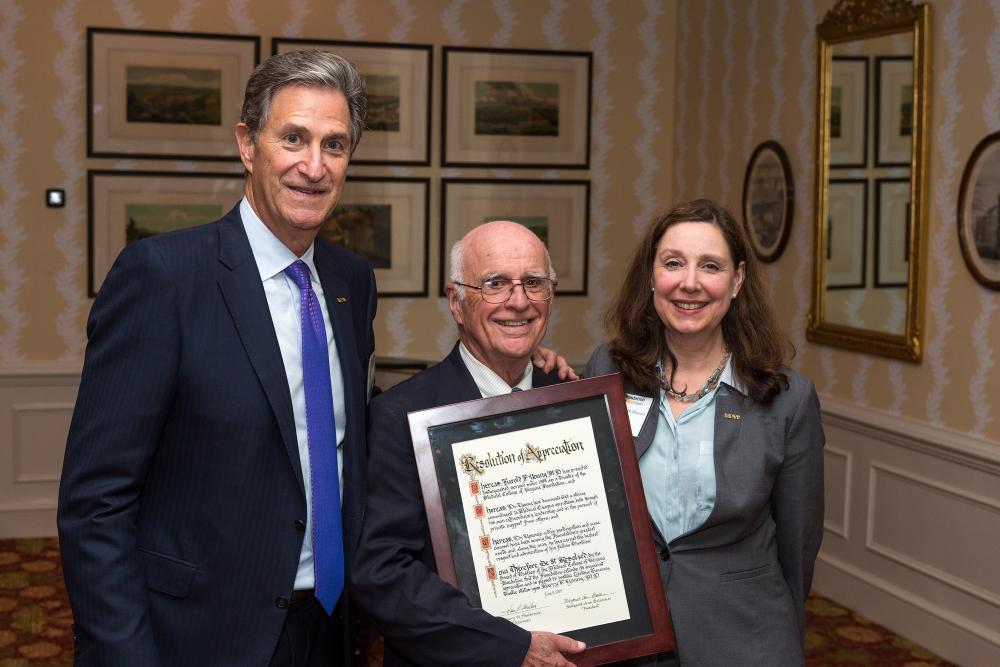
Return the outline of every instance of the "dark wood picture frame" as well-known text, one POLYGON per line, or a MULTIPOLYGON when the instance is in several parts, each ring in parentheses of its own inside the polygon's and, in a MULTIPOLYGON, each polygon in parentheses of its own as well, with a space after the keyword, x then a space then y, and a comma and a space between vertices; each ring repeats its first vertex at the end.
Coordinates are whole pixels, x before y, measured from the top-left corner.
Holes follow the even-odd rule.
POLYGON ((1000 132, 994 132, 982 139, 973 150, 963 171, 958 202, 957 229, 963 258, 969 271, 977 282, 991 290, 1000 290, 1000 132), (995 257, 984 256, 984 252, 995 255, 995 257))
MULTIPOLYGON (((861 240, 859 251, 860 255, 857 259, 859 266, 859 280, 847 280, 830 285, 829 280, 830 271, 828 262, 832 257, 831 241, 832 237, 831 221, 832 212, 828 215, 827 224, 825 232, 826 236, 824 246, 826 254, 826 289, 830 290, 839 289, 858 289, 866 287, 867 273, 868 202, 869 201, 868 180, 864 178, 846 178, 842 179, 830 179, 829 183, 830 199, 833 200, 833 190, 835 185, 850 186, 860 186, 861 190, 860 199, 860 210, 862 214, 858 234, 861 240)), ((828 208, 833 209, 832 205, 828 208)))
MULTIPOLYGON (((441 160, 444 167, 524 168, 548 169, 588 169, 590 165, 590 141, 593 53, 588 51, 557 51, 445 46, 442 55, 442 83, 441 160), (548 93, 556 92, 556 132, 499 132, 499 140, 490 137, 497 132, 477 132, 476 90, 468 90, 469 81, 462 80, 479 72, 486 76, 492 69, 500 79, 473 83, 507 84, 505 92, 510 99, 527 97, 514 93, 526 85, 545 86, 548 93), (549 81, 531 81, 543 75, 552 77, 554 72, 560 72, 564 80, 558 85, 549 81), (571 83, 578 88, 562 90, 571 83), (456 70, 448 75, 453 64, 456 70)), ((551 125, 551 110, 546 114, 530 108, 528 117, 543 116, 531 127, 551 125)))
MULTIPOLYGON (((412 134, 413 140, 404 145, 395 145, 394 139, 377 130, 367 129, 351 161, 352 165, 430 166, 431 162, 433 61, 433 46, 429 44, 417 44, 276 37, 271 40, 271 55, 290 50, 317 48, 334 52, 352 62, 363 76, 368 67, 387 67, 387 61, 393 58, 425 58, 423 67, 416 61, 410 64, 413 70, 409 81, 403 81, 404 86, 414 89, 411 96, 400 91, 399 105, 412 104, 408 118, 404 108, 399 108, 399 129, 402 135, 412 134), (378 64, 368 62, 361 56, 369 51, 378 64), (385 153, 386 157, 376 157, 374 153, 385 153)), ((372 98, 369 94, 369 118, 372 114, 372 98)))
POLYGON ((320 233, 326 235, 328 239, 368 259, 375 273, 379 297, 426 297, 428 293, 428 270, 427 261, 429 250, 430 218, 430 177, 356 176, 348 175, 341 198, 336 208, 320 233), (389 206, 389 236, 386 241, 390 251, 390 266, 380 267, 365 253, 364 249, 329 234, 329 227, 348 206, 373 205, 389 206), (423 201, 412 202, 406 211, 412 219, 397 219, 393 216, 394 204, 408 196, 416 196, 423 201), (386 188, 385 197, 380 201, 374 203, 375 193, 366 193, 367 201, 363 204, 359 201, 358 190, 368 185, 372 190, 380 185, 386 188), (399 262, 411 270, 403 275, 394 272, 391 262, 393 258, 402 259, 400 252, 408 252, 407 262, 399 262))
MULTIPOLYGON (((894 222, 887 219, 887 212, 883 210, 887 198, 883 191, 889 185, 906 183, 908 192, 911 185, 911 179, 907 177, 897 177, 893 178, 875 178, 875 201, 874 212, 875 216, 874 281, 874 286, 880 288, 908 287, 908 269, 904 271, 901 281, 897 275, 894 280, 882 274, 892 270, 883 260, 885 254, 897 249, 886 249, 886 244, 900 235, 890 233, 886 227, 894 222)), ((902 249, 904 260, 908 265, 909 255, 910 213, 911 204, 908 198, 905 208, 902 235, 902 249)))
MULTIPOLYGON (((154 232, 162 233, 211 222, 224 216, 243 196, 244 175, 240 173, 227 173, 103 170, 87 170, 88 229, 87 244, 88 268, 88 297, 94 297, 118 254, 128 242, 128 223, 117 216, 128 212, 129 198, 134 206, 160 207, 165 212, 169 212, 171 206, 195 211, 199 206, 213 206, 212 215, 197 220, 188 225, 178 224, 154 232), (130 181, 136 185, 129 190, 122 186, 130 181), (204 195, 199 202, 198 195, 204 195)), ((183 219, 182 215, 174 215, 173 219, 183 219)), ((141 237, 146 235, 144 231, 137 230, 141 237)))
POLYGON ((763 262, 774 262, 781 256, 787 243, 794 215, 795 194, 790 162, 783 148, 777 141, 770 140, 762 143, 755 148, 748 162, 743 183, 742 209, 744 224, 756 256, 763 262), (781 217, 776 223, 766 219, 776 214, 781 217), (777 230, 763 228, 765 224, 777 224, 777 230), (762 244, 762 237, 774 239, 770 244, 762 244), (780 173, 763 173, 777 169, 780 173))
POLYGON ((503 207, 488 212, 489 217, 508 219, 524 224, 542 209, 547 194, 550 204, 559 201, 554 195, 564 191, 563 198, 569 205, 571 218, 562 220, 562 225, 557 224, 551 238, 543 239, 549 250, 558 280, 556 296, 579 296, 587 294, 589 253, 590 199, 590 181, 580 180, 476 179, 442 178, 441 183, 441 214, 439 278, 439 296, 445 296, 445 285, 448 275, 449 253, 452 245, 470 229, 487 221, 482 218, 487 211, 477 208, 478 213, 474 214, 454 210, 448 203, 453 198, 460 202, 461 189, 478 193, 474 203, 480 207, 490 200, 484 196, 489 190, 497 191, 493 198, 503 207), (519 199, 518 193, 525 194, 536 191, 541 196, 519 199), (519 211, 527 212, 524 216, 518 215, 519 211), (558 233, 560 227, 565 227, 562 233, 558 233))
POLYGON ((901 106, 903 102, 902 97, 898 105, 887 104, 883 99, 884 94, 892 99, 892 90, 883 90, 883 87, 888 85, 885 69, 898 63, 907 63, 912 89, 913 63, 913 56, 878 56, 875 60, 875 92, 874 143, 876 167, 910 167, 912 158, 913 103, 911 90, 909 127, 911 133, 910 146, 904 150, 889 143, 899 139, 886 129, 903 122, 901 106), (893 151, 898 152, 894 156, 893 151))
POLYGON ((246 80, 260 60, 260 36, 87 27, 87 158, 163 159, 209 161, 238 161, 239 154, 233 131, 239 116, 246 80), (167 93, 164 88, 173 88, 175 104, 157 116, 148 100, 167 93), (214 111, 193 121, 188 114, 206 103, 218 103, 219 122, 214 121, 214 111), (128 120, 131 104, 143 118, 153 114, 149 121, 128 120), (176 77, 188 74, 188 85, 179 85, 168 77, 168 69, 176 77), (206 72, 218 77, 218 87, 205 83, 206 72), (144 82, 128 82, 129 68, 144 82), (185 121, 173 122, 166 118, 171 112, 185 121), (162 44, 162 52, 152 49, 155 44, 162 44))
MULTIPOLYGON (((860 133, 860 146, 855 150, 848 150, 849 146, 841 146, 839 140, 831 135, 830 140, 830 168, 863 168, 867 166, 868 156, 869 78, 869 58, 865 56, 832 56, 831 85, 836 83, 835 79, 841 74, 838 70, 838 63, 843 69, 843 74, 850 74, 858 79, 858 84, 852 91, 852 102, 854 98, 861 97, 851 109, 839 108, 841 128, 847 128, 860 133)), ((831 126, 834 121, 832 117, 834 112, 831 98, 831 126)))
POLYGON ((573 662, 582 667, 673 650, 674 640, 668 606, 659 572, 636 454, 633 444, 620 375, 614 374, 409 413, 410 428, 437 571, 442 579, 466 593, 475 605, 480 596, 474 574, 469 582, 466 551, 471 549, 472 536, 460 531, 466 520, 454 500, 458 486, 454 464, 450 469, 437 463, 453 456, 452 444, 498 433, 517 433, 540 424, 560 423, 568 416, 587 415, 595 433, 605 437, 597 441, 606 493, 617 500, 611 519, 615 526, 615 544, 626 583, 629 617, 621 622, 562 632, 589 643, 586 652, 573 656, 573 662))

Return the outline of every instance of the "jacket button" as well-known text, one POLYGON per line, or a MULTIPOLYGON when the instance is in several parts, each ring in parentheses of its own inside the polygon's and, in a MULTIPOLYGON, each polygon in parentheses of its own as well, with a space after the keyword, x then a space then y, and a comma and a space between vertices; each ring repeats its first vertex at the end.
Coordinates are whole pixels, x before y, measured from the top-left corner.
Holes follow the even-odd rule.
POLYGON ((306 524, 303 520, 299 519, 294 519, 294 527, 299 531, 305 531, 306 524))
POLYGON ((284 609, 289 606, 289 599, 282 596, 276 597, 275 603, 278 608, 284 609))
POLYGON ((663 561, 668 561, 670 558, 670 551, 666 548, 664 548, 659 551, 659 558, 663 561))

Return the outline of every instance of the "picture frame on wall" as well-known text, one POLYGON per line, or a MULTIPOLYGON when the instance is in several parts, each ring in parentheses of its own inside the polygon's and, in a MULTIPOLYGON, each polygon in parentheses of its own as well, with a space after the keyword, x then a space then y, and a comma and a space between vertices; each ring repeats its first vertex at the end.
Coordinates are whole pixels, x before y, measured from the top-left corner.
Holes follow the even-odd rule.
POLYGON ((910 178, 880 178, 875 180, 875 226, 874 283, 877 288, 908 287, 909 265, 909 248, 910 190, 910 178))
POLYGON ((432 65, 432 45, 287 38, 273 38, 271 44, 272 55, 297 50, 318 49, 334 52, 352 62, 365 80, 368 98, 366 129, 351 162, 355 164, 418 166, 430 166, 432 65))
POLYGON ((371 177, 349 176, 340 200, 330 219, 324 225, 320 235, 365 258, 374 269, 379 296, 404 297, 416 297, 427 296, 427 271, 430 179, 411 177, 371 177))
POLYGON ((980 141, 973 151, 964 169, 959 193, 957 222, 960 245, 965 263, 975 280, 989 289, 1000 290, 1000 132, 994 132, 980 141))
POLYGON ((208 223, 222 218, 243 196, 244 176, 240 173, 191 173, 144 171, 88 170, 88 296, 95 296, 118 254, 129 243, 158 234, 208 223))
POLYGON ((876 58, 876 102, 875 139, 876 157, 875 162, 877 167, 910 166, 912 150, 913 92, 913 59, 909 56, 882 56, 876 58))
POLYGON ((87 157, 99 158, 168 159, 191 160, 236 160, 239 156, 233 128, 239 119, 245 85, 260 56, 260 38, 255 36, 100 28, 87 28, 87 157))
POLYGON ((831 179, 829 183, 829 210, 826 227, 826 286, 827 290, 861 288, 866 287, 868 180, 863 179, 831 179))
POLYGON ((863 168, 867 165, 868 111, 868 81, 869 59, 864 56, 834 56, 832 60, 831 77, 829 130, 829 167, 863 168))
POLYGON ((587 289, 590 182, 581 180, 530 180, 452 179, 446 178, 442 180, 440 251, 440 296, 445 296, 444 286, 449 274, 448 259, 452 245, 475 227, 494 220, 510 220, 525 225, 539 236, 548 249, 558 278, 557 295, 586 295, 587 289))
POLYGON ((766 141, 756 147, 751 155, 744 178, 742 206, 744 223, 755 253, 763 262, 773 262, 781 255, 787 242, 794 214, 794 189, 790 164, 787 155, 781 145, 775 141, 766 141))
POLYGON ((444 47, 442 63, 442 162, 445 167, 516 167, 579 169, 589 168, 592 52, 457 47, 444 47))

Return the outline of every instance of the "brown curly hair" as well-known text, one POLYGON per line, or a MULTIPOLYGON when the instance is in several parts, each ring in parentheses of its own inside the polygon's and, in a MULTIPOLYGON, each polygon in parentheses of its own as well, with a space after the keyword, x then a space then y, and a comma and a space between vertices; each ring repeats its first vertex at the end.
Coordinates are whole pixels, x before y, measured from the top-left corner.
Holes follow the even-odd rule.
POLYGON ((669 347, 662 323, 654 308, 650 282, 658 244, 668 228, 680 222, 703 222, 714 225, 721 231, 736 266, 745 263, 745 278, 738 298, 733 300, 721 324, 725 344, 731 352, 734 371, 745 385, 749 396, 757 403, 768 404, 789 383, 780 366, 795 353, 791 341, 779 326, 768 297, 762 268, 750 245, 746 231, 725 208, 712 200, 699 199, 681 204, 653 220, 632 256, 624 281, 606 316, 606 323, 612 334, 608 352, 625 379, 639 389, 655 394, 659 389, 658 362, 667 360, 671 369, 676 368, 676 358, 669 347))

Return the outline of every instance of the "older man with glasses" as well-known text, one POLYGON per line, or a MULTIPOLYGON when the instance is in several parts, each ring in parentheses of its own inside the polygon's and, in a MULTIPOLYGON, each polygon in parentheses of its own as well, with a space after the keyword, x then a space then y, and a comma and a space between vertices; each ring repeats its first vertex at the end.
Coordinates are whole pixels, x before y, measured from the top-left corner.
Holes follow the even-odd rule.
POLYGON ((452 248, 450 281, 446 288, 450 309, 457 324, 459 341, 449 355, 439 364, 376 397, 370 405, 368 438, 369 448, 368 504, 352 580, 354 595, 385 637, 385 667, 419 665, 458 666, 572 665, 561 654, 583 651, 583 643, 547 632, 529 632, 471 605, 464 594, 437 576, 406 414, 412 411, 552 384, 559 381, 557 375, 534 368, 531 359, 545 333, 557 281, 547 250, 535 234, 516 222, 496 221, 474 228, 452 248))

